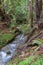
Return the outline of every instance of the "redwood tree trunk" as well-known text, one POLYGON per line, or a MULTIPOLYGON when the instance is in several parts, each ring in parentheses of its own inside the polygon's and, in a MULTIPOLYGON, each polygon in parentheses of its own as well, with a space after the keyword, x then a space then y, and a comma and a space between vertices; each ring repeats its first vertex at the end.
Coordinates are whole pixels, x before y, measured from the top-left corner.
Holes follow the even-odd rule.
POLYGON ((41 17, 42 7, 42 0, 36 0, 36 22, 38 25, 39 28, 41 26, 39 26, 41 22, 40 20, 41 18, 40 15, 41 17))

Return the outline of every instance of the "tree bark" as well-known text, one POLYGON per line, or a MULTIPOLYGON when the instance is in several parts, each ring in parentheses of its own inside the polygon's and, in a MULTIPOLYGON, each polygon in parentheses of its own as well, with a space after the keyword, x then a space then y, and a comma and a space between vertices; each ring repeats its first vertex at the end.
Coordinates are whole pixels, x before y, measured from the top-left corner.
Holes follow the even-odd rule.
POLYGON ((31 28, 33 28, 33 1, 31 0, 29 0, 30 4, 30 14, 31 24, 31 28))
POLYGON ((41 17, 42 7, 42 0, 36 0, 36 22, 38 25, 39 28, 40 26, 41 20, 40 22, 41 17))

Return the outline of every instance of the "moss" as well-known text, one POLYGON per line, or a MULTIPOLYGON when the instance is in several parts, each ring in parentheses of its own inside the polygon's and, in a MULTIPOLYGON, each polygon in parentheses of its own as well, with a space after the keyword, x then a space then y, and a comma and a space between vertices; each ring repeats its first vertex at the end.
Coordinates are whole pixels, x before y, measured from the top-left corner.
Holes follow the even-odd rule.
POLYGON ((13 38, 14 35, 9 33, 10 34, 0 34, 0 48, 6 45, 9 40, 13 38))

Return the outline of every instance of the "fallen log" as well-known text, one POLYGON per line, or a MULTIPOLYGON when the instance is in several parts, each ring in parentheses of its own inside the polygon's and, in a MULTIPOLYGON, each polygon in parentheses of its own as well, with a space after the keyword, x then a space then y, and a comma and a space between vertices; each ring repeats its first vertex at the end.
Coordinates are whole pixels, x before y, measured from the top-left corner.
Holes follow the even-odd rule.
MULTIPOLYGON (((37 38, 43 37, 43 32, 38 33, 40 34, 35 35, 27 41, 28 42, 23 45, 19 47, 21 48, 19 49, 23 49, 29 46, 30 47, 31 46, 32 47, 36 45, 31 45, 31 41, 37 38)), ((38 46, 37 43, 36 46, 38 46)))
POLYGON ((27 42, 30 38, 32 35, 33 37, 34 32, 38 29, 37 28, 33 28, 29 33, 25 34, 26 37, 27 34, 27 37, 26 44, 27 42))
POLYGON ((43 36, 43 32, 38 33, 40 34, 35 35, 30 39, 29 39, 28 43, 35 39, 36 38, 41 38, 39 37, 43 36))

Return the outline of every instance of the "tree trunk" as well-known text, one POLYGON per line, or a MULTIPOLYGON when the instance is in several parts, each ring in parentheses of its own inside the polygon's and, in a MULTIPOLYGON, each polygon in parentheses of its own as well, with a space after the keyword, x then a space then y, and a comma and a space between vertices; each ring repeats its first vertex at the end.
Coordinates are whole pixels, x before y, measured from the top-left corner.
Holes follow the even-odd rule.
POLYGON ((32 0, 28 0, 30 1, 30 14, 31 24, 31 28, 33 28, 33 1, 32 0))
POLYGON ((36 22, 38 26, 39 29, 40 25, 41 21, 40 22, 41 17, 42 7, 42 0, 36 0, 36 22))

